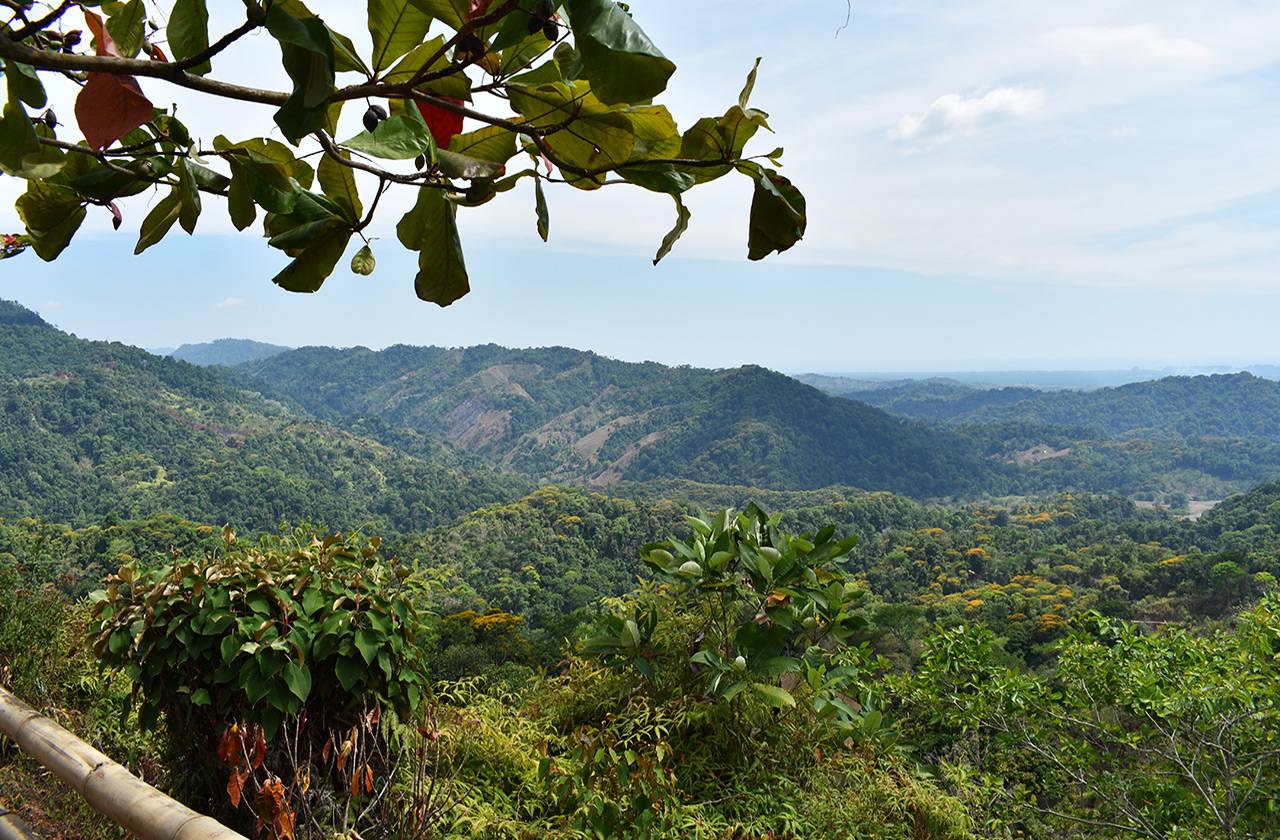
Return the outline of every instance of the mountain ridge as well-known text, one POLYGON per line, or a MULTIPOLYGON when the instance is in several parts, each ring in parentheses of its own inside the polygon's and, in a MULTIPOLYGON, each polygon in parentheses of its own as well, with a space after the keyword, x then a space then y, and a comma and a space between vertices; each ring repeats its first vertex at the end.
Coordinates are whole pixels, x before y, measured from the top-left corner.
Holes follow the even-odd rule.
POLYGON ((882 411, 834 398, 784 375, 756 366, 717 370, 616 361, 592 352, 560 347, 517 350, 487 344, 468 348, 392 346, 384 350, 303 348, 235 368, 270 393, 298 402, 314 415, 355 428, 409 429, 440 436, 500 467, 544 480, 606 486, 621 479, 680 478, 715 483, 746 483, 781 489, 805 489, 837 484, 939 497, 1001 483, 1008 472, 950 433, 895 419, 882 411))

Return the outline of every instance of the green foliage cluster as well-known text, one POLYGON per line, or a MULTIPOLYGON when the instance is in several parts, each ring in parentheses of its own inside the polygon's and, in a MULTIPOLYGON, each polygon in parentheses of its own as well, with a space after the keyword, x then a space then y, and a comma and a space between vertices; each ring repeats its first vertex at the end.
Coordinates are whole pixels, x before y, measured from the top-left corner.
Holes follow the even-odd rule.
POLYGON ((315 718, 332 724, 372 701, 406 712, 416 709, 426 689, 415 584, 407 568, 378 559, 378 538, 329 536, 322 539, 299 530, 288 538, 245 547, 226 529, 221 550, 197 559, 178 558, 166 565, 141 570, 129 563, 106 579, 106 588, 90 594, 93 650, 106 666, 122 671, 135 684, 141 698, 140 721, 148 729, 164 713, 170 724, 207 733, 239 721, 262 725, 269 740, 285 719, 310 707, 315 718))
MULTIPOLYGON (((84 341, 43 325, 0 325, 0 510, 7 519, 35 516, 76 525, 165 514, 220 524, 231 521, 246 529, 271 530, 285 521, 319 520, 364 523, 389 531, 419 530, 443 522, 483 504, 508 497, 528 485, 481 469, 467 468, 441 448, 424 457, 410 456, 297 414, 223 382, 215 373, 118 344, 84 341)), ((7 304, 14 321, 24 311, 7 304)))
POLYGON ((1053 665, 1034 673, 1000 661, 998 641, 981 625, 940 629, 929 637, 917 671, 890 680, 891 710, 921 754, 943 764, 965 760, 973 764, 967 772, 984 774, 998 797, 991 810, 1009 830, 1025 825, 1046 836, 1073 830, 1082 836, 1224 838, 1273 836, 1277 829, 1276 800, 1280 793, 1280 682, 1276 669, 1280 623, 1280 603, 1273 594, 1239 615, 1234 626, 1198 632, 1180 627, 1150 633, 1133 624, 1091 615, 1056 645, 1053 665))
MULTIPOLYGON (((443 837, 849 836, 897 838, 1266 836, 1276 828, 1266 804, 1280 783, 1275 658, 1277 604, 1273 593, 1232 621, 1237 604, 1274 588, 1280 487, 1271 484, 1190 523, 1116 499, 1068 496, 998 505, 925 506, 886 494, 779 494, 796 508, 774 517, 751 505, 743 513, 684 518, 685 503, 624 501, 547 487, 522 502, 486 509, 416 541, 397 537, 396 551, 421 559, 408 587, 358 539, 234 541, 200 562, 170 557, 151 570, 129 566, 109 582, 120 594, 94 596, 97 618, 85 629, 53 588, 20 600, 6 644, 43 622, 72 649, 97 643, 101 656, 139 684, 140 710, 155 702, 176 726, 160 729, 157 778, 181 792, 194 751, 178 735, 192 729, 210 737, 230 722, 262 721, 278 731, 265 760, 302 814, 320 802, 302 791, 304 777, 332 797, 357 776, 313 758, 331 731, 334 751, 367 737, 385 751, 362 760, 373 783, 409 794, 425 746, 439 750, 434 772, 452 791, 436 826, 443 837), (416 616, 380 642, 391 655, 397 637, 431 688, 395 696, 370 637, 376 603, 395 616, 395 598, 416 616), (607 572, 590 583, 610 591, 560 589, 552 602, 570 615, 536 604, 538 582, 585 571, 592 551, 607 572), (305 711, 313 754, 291 770, 285 756, 305 711), (1197 749, 1214 760, 1188 774, 1177 762, 1197 749), (361 668, 370 682, 343 682, 342 662, 361 668), (369 724, 369 703, 384 709, 384 724, 369 724), (680 533, 663 543, 649 542, 652 530, 680 533), (511 575, 535 560, 539 578, 511 575), (624 556, 646 541, 640 564, 624 556)), ((59 687, 58 700, 95 731, 103 706, 68 686, 86 679, 30 658, 28 671, 59 687)), ((740 491, 682 484, 705 500, 740 491)), ((122 709, 128 692, 95 688, 122 709)), ((145 710, 116 727, 140 727, 151 717, 145 710)))
POLYGON ((223 199, 235 229, 243 232, 261 217, 267 244, 292 259, 272 280, 291 292, 318 292, 357 237, 363 244, 351 260, 352 274, 371 275, 377 266, 368 230, 385 192, 397 188, 415 197, 395 228, 398 241, 417 256, 416 297, 447 307, 471 289, 456 216, 531 182, 539 237, 549 239, 551 220, 543 184, 565 184, 586 192, 623 184, 671 197, 677 222, 660 244, 654 263, 668 254, 691 223, 684 193, 730 174, 745 177, 753 189, 746 234, 748 259, 758 260, 793 247, 807 230, 806 200, 779 171, 784 148, 748 156, 745 146, 762 130, 771 131, 767 113, 751 106, 759 59, 738 96, 722 115, 700 118, 683 131, 659 99, 676 67, 645 34, 629 8, 610 0, 568 0, 562 4, 524 0, 369 0, 367 55, 300 0, 246 2, 243 22, 223 35, 210 31, 207 0, 179 0, 151 10, 141 1, 48 3, 31 0, 0 31, 0 68, 7 96, 0 118, 0 174, 26 182, 16 205, 25 232, 7 235, 0 257, 13 257, 29 248, 47 262, 63 253, 93 207, 108 208, 118 229, 131 198, 158 188, 160 194, 142 220, 135 254, 158 245, 175 226, 194 234, 211 198, 223 199), (161 81, 200 93, 206 103, 225 100, 272 105, 275 125, 240 126, 244 139, 196 138, 171 108, 156 107, 143 89, 161 81), (222 51, 253 33, 279 51, 287 90, 229 84, 214 75, 227 59, 222 51), (69 71, 85 75, 73 112, 82 141, 69 142, 43 84, 69 71), (363 103, 362 131, 341 140, 342 110, 350 102, 363 103), (93 38, 62 32, 61 19, 74 9, 93 38), (168 19, 163 38, 174 60, 160 47, 153 11, 168 19), (466 118, 479 126, 464 132, 466 118))
POLYGON ((603 595, 620 595, 631 589, 643 568, 636 549, 678 525, 683 509, 667 501, 644 504, 586 491, 546 486, 515 502, 482 508, 427 533, 395 540, 396 549, 429 571, 435 585, 431 595, 442 614, 465 609, 497 609, 521 615, 531 628, 555 630, 564 618, 591 608, 603 595))

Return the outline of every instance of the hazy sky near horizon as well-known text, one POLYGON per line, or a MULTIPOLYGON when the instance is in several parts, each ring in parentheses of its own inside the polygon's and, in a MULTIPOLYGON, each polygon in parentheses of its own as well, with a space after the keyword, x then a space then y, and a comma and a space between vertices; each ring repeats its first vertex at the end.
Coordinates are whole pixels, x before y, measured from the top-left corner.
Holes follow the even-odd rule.
MULTIPOLYGON (((757 265, 744 260, 749 183, 737 178, 691 193, 692 227, 670 257, 655 269, 648 262, 673 218, 669 198, 628 189, 583 196, 567 187, 551 191, 552 244, 537 240, 530 190, 519 189, 460 217, 474 292, 443 311, 412 298, 413 257, 394 241, 399 205, 384 202, 374 277, 353 277, 342 265, 317 296, 290 296, 269 282, 285 260, 251 233, 233 236, 220 202, 209 200, 196 237, 176 232, 138 259, 130 255, 148 198, 125 205, 126 227, 113 234, 105 211, 95 214, 60 260, 44 265, 30 255, 0 263, 0 297, 15 298, 77 335, 162 347, 232 335, 285 344, 569 345, 622 358, 716 366, 753 362, 788 371, 945 370, 1280 362, 1280 53, 1280 5, 1251 0, 1081 0, 1069 4, 1047 0, 855 0, 847 29, 845 0, 781 0, 766 15, 741 2, 641 0, 632 4, 637 19, 680 68, 665 99, 682 126, 733 103, 753 57, 765 57, 753 103, 769 112, 778 136, 761 138, 757 152, 785 145, 786 172, 809 196, 810 234, 792 252, 757 265)), ((180 115, 206 140, 247 117, 271 123, 261 106, 208 106, 183 91, 144 81, 156 102, 177 101, 180 115)), ((214 73, 234 81, 283 86, 277 55, 261 37, 235 49, 214 73)), ((311 7, 360 42, 366 41, 361 4, 313 1, 311 7)), ((0 230, 16 229, 13 182, 0 185, 0 230)))

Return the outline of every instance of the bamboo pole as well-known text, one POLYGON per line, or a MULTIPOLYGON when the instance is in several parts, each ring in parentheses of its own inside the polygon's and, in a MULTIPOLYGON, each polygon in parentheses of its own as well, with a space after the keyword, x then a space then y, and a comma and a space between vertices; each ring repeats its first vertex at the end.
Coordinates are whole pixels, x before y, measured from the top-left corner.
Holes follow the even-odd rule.
POLYGON ((75 790, 93 807, 141 840, 247 840, 243 836, 227 828, 211 818, 195 812, 135 777, 124 768, 6 691, 0 688, 0 732, 13 739, 22 750, 75 790))
POLYGON ((25 822, 15 813, 6 809, 3 805, 0 805, 0 840, 38 840, 37 836, 25 822))

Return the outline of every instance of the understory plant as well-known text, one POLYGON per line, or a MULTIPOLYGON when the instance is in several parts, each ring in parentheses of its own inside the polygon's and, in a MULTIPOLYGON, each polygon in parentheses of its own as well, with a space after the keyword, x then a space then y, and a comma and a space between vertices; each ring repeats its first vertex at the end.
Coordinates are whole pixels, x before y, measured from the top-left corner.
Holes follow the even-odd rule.
POLYGON ((220 548, 201 558, 176 557, 163 566, 143 570, 128 562, 90 597, 92 649, 105 667, 122 672, 132 683, 144 729, 166 720, 174 754, 173 765, 187 768, 174 783, 175 790, 251 816, 257 828, 273 838, 295 836, 298 813, 325 812, 313 822, 355 829, 382 808, 381 799, 398 795, 400 761, 390 746, 398 732, 380 723, 384 714, 398 721, 419 722, 428 692, 422 638, 427 630, 418 608, 420 585, 406 567, 378 556, 379 538, 337 534, 322 537, 304 529, 246 545, 227 527, 220 548))

